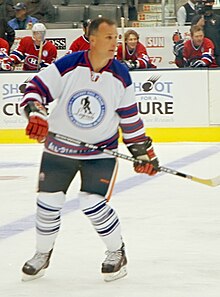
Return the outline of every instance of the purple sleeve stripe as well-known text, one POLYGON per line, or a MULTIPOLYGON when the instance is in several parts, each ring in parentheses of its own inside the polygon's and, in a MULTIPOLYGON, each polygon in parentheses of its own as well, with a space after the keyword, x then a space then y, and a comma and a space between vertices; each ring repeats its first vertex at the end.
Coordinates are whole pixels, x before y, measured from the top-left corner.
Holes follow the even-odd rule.
POLYGON ((39 91, 38 94, 40 91, 40 95, 46 98, 46 102, 44 103, 49 103, 53 101, 53 99, 48 88, 42 81, 38 76, 36 76, 30 81, 35 85, 36 85, 37 90, 39 91))
POLYGON ((20 107, 22 107, 26 105, 29 101, 36 101, 36 99, 34 98, 27 98, 27 99, 23 101, 20 105, 20 107))

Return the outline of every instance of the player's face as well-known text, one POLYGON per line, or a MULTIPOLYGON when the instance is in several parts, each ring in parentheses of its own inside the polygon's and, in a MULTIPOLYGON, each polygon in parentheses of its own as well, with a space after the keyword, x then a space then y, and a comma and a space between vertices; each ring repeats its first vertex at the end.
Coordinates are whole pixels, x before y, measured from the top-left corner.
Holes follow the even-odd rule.
POLYGON ((43 32, 38 31, 40 32, 33 32, 33 39, 35 40, 36 44, 41 43, 39 42, 44 41, 45 33, 46 32, 41 31, 43 32))
POLYGON ((136 36, 134 34, 130 34, 126 41, 127 45, 130 50, 132 50, 136 48, 138 40, 136 36))
POLYGON ((117 29, 115 25, 109 25, 106 23, 102 23, 99 27, 98 31, 92 35, 90 40, 91 48, 92 49, 101 57, 108 59, 110 59, 114 58, 115 51, 117 43, 117 35, 118 37, 117 29))
POLYGON ((193 43, 195 46, 200 46, 203 42, 204 38, 204 34, 203 31, 197 31, 199 32, 195 32, 192 37, 193 43))

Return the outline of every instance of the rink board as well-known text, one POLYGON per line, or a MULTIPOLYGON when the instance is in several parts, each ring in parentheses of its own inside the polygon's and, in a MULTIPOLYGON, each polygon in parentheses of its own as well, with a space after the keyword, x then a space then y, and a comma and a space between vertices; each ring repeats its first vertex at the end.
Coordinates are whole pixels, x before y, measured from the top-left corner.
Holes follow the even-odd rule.
MULTIPOLYGON (((220 142, 220 127, 206 127, 190 128, 150 128, 146 129, 146 133, 156 142, 220 142)), ((25 129, 9 130, 0 130, 0 144, 9 143, 36 143, 36 140, 29 140, 25 133, 25 129)))
MULTIPOLYGON (((218 85, 220 69, 214 70, 199 70, 159 69, 155 71, 137 71, 131 72, 136 99, 140 115, 143 120, 146 131, 156 142, 175 142, 179 141, 220 142, 220 101, 218 97, 219 91, 218 85)), ((36 73, 17 73, 0 73, 0 143, 27 143, 31 141, 25 136, 25 128, 27 123, 27 119, 21 115, 20 105, 23 95, 23 87, 26 80, 34 76, 36 73)))

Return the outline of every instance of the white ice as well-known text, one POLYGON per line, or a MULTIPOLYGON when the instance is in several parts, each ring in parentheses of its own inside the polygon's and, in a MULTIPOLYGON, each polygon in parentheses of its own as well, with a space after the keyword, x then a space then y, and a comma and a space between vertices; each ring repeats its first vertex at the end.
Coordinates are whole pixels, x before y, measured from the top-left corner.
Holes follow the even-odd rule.
MULTIPOLYGON (((40 161, 42 145, 0 145, 0 260, 0 295, 6 297, 56 297, 60 296, 79 297, 220 297, 220 186, 214 188, 168 174, 157 174, 154 178, 134 173, 131 162, 120 159, 120 169, 112 198, 110 202, 119 215, 128 258, 128 274, 125 278, 109 283, 104 282, 100 273, 100 265, 104 258, 105 246, 96 234, 86 217, 78 210, 75 195, 79 188, 79 177, 74 181, 67 195, 67 201, 63 211, 62 226, 55 247, 50 266, 43 278, 29 282, 21 282, 21 268, 25 261, 32 257, 35 249, 35 240, 34 219, 37 178, 40 161)), ((155 144, 155 149, 162 165, 202 178, 208 178, 220 175, 220 143, 194 144, 181 144, 155 144)), ((127 149, 121 146, 119 151, 128 154, 127 149)))

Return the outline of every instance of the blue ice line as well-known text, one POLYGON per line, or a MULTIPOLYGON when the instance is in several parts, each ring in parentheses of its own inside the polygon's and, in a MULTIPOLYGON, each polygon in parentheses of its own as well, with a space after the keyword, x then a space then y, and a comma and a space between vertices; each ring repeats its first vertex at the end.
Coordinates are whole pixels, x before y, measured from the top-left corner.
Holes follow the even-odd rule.
MULTIPOLYGON (((16 235, 22 232, 29 230, 35 226, 35 215, 31 215, 2 226, 0 228, 0 240, 8 238, 16 235)), ((171 162, 164 166, 174 168, 177 170, 182 167, 186 166, 186 165, 194 163, 220 152, 220 145, 217 145, 204 149, 199 152, 194 153, 179 159, 171 162)), ((149 181, 153 178, 159 178, 163 174, 167 173, 162 173, 150 178, 148 175, 141 175, 137 174, 125 180, 116 183, 114 190, 114 195, 134 187, 140 185, 149 181)), ((62 211, 62 214, 67 214, 72 211, 78 210, 78 199, 73 199, 66 202, 62 211)))

